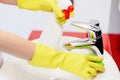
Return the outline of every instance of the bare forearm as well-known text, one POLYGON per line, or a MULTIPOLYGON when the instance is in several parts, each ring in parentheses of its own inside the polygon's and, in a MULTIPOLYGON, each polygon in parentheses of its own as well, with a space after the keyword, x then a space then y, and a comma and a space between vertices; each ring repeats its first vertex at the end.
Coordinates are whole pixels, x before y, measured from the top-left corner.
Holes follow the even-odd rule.
POLYGON ((21 37, 11 33, 1 30, 0 31, 0 51, 7 52, 8 53, 16 56, 22 58, 29 60, 31 59, 34 53, 35 48, 35 44, 21 37))
POLYGON ((12 5, 17 5, 17 0, 0 0, 0 4, 1 3, 12 5))

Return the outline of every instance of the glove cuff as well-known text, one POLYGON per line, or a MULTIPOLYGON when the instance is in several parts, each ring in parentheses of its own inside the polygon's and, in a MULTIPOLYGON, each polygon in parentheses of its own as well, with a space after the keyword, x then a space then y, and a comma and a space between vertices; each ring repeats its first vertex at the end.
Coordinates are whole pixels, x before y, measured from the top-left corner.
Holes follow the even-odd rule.
POLYGON ((63 60, 65 56, 64 53, 61 52, 47 46, 40 44, 36 44, 36 49, 34 53, 34 55, 32 59, 32 60, 29 61, 29 65, 30 64, 34 66, 37 66, 49 68, 54 68, 59 67, 59 66, 63 60))

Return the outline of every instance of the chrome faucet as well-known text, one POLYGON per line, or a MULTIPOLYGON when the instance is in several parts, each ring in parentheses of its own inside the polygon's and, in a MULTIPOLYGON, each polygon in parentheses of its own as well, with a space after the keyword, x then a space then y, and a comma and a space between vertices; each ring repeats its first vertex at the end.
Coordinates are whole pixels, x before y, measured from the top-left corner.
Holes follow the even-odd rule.
POLYGON ((91 21, 88 23, 87 23, 76 21, 75 21, 70 24, 76 27, 84 30, 87 31, 88 35, 88 37, 86 38, 81 38, 77 40, 66 43, 64 45, 67 50, 75 49, 76 48, 80 49, 83 48, 87 48, 91 49, 94 53, 94 54, 99 55, 103 55, 103 45, 102 36, 102 32, 99 26, 99 22, 97 21, 91 21))

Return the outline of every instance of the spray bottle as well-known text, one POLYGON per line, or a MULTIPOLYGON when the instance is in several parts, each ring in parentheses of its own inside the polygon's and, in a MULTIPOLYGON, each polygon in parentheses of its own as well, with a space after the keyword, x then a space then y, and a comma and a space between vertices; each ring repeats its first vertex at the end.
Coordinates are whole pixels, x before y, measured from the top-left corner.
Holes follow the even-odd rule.
MULTIPOLYGON (((39 42, 46 45, 56 49, 59 49, 59 45, 63 32, 63 26, 57 23, 55 18, 54 17, 54 13, 52 17, 51 15, 51 18, 48 23, 45 27, 45 28, 42 33, 40 39, 40 41, 39 42)), ((70 14, 74 9, 74 8, 71 1, 69 0, 57 0, 57 3, 58 5, 65 15, 65 18, 68 19, 70 18, 70 14)), ((55 69, 55 72, 54 70, 52 74, 51 72, 51 76, 50 80, 62 80, 64 79, 60 79, 59 77, 56 76, 55 78, 56 73, 60 70, 59 69, 55 69)))
MULTIPOLYGON (((42 33, 41 37, 40 38, 40 42, 41 42, 46 45, 49 46, 50 46, 57 49, 60 39, 62 36, 63 31, 62 26, 63 25, 58 24, 53 16, 52 18, 51 16, 51 21, 50 19, 44 30, 42 33)), ((73 4, 70 0, 57 0, 57 3, 61 10, 61 12, 62 10, 65 15, 65 18, 68 19, 70 18, 70 13, 73 12, 74 9, 73 4)))

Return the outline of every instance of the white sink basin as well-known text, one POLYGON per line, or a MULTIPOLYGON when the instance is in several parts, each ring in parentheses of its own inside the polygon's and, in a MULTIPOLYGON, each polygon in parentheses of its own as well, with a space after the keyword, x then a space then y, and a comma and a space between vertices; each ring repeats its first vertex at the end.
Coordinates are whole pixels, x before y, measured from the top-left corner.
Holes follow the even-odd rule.
MULTIPOLYGON (((27 64, 27 61, 11 56, 8 56, 7 60, 4 63, 1 69, 0 70, 0 80, 82 80, 81 78, 70 73, 57 69, 50 69, 42 68, 34 67, 30 65, 27 64)), ((103 58, 104 56, 105 71, 104 73, 100 73, 93 79, 91 80, 119 80, 120 78, 119 70, 118 69, 114 61, 110 55, 104 50, 104 53, 103 58)), ((65 50, 62 46, 64 42, 65 43, 76 39, 78 38, 72 37, 67 37, 63 36, 61 41, 60 50, 66 51, 65 50)), ((77 52, 84 53, 89 52, 86 50, 81 50, 83 51, 77 50, 76 50, 77 52)), ((40 39, 37 39, 33 41, 37 42, 40 41, 38 40, 40 39)))

